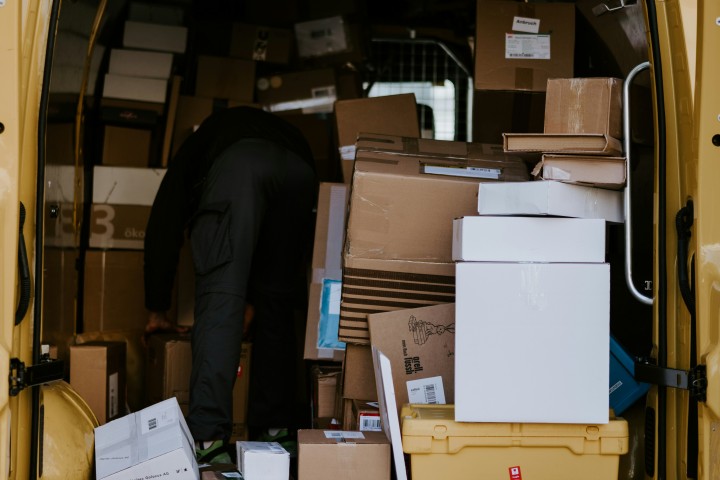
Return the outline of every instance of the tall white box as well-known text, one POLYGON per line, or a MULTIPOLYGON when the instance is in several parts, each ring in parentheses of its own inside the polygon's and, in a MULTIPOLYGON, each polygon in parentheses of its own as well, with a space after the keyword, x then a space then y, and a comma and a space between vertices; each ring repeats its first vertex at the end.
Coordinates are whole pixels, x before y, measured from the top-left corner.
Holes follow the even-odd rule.
POLYGON ((624 223, 623 192, 593 187, 569 184, 549 180, 543 181, 479 183, 478 211, 479 215, 527 215, 573 217, 578 218, 601 218, 614 223, 624 223))
POLYGON ((95 429, 95 446, 96 476, 98 480, 123 480, 139 478, 160 478, 170 480, 196 480, 200 478, 198 467, 195 457, 194 442, 176 399, 173 397, 131 414, 110 422, 95 429))
POLYGON ((461 262, 456 264, 455 420, 464 422, 580 423, 603 424, 609 422, 609 334, 610 278, 609 264, 586 264, 461 262))
POLYGON ((278 442, 238 441, 236 447, 238 468, 244 479, 245 480, 288 480, 289 472, 290 459, 289 454, 278 442))
POLYGON ((467 216, 453 219, 453 234, 452 255, 453 261, 518 262, 598 263, 605 262, 605 220, 572 218, 511 216, 467 216))

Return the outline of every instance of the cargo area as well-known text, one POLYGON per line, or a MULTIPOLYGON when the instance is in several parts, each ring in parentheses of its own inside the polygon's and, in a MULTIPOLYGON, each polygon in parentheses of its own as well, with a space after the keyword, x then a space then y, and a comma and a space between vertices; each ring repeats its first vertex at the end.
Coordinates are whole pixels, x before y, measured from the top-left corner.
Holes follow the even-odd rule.
MULTIPOLYGON (((633 68, 649 59, 642 1, 605 11, 598 1, 411 0, 201 0, 64 1, 59 13, 46 114, 43 225, 42 329, 47 361, 63 361, 63 378, 91 411, 92 445, 87 445, 90 478, 101 480, 136 478, 282 480, 578 479, 611 480, 644 479, 653 465, 646 454, 646 401, 651 384, 635 379, 635 362, 653 354, 653 309, 637 296, 653 297, 654 140, 651 77, 646 71, 626 81, 633 68), (184 331, 147 334, 143 271, 146 228, 155 197, 177 151, 210 114, 239 105, 272 112, 298 128, 311 146, 317 183, 312 234, 295 238, 302 250, 303 268, 294 279, 293 313, 294 361, 282 367, 296 377, 293 402, 290 446, 257 437, 248 407, 260 358, 251 327, 243 338, 232 404, 231 464, 211 465, 196 459, 194 439, 186 420, 190 407, 196 267, 188 238, 180 255, 169 317, 184 331), (626 263, 631 265, 637 294, 627 288, 626 263), (625 248, 629 214, 633 221, 632 250, 625 248)), ((62 455, 48 455, 41 461, 64 463, 62 455)), ((52 417, 49 392, 44 415, 52 417)))

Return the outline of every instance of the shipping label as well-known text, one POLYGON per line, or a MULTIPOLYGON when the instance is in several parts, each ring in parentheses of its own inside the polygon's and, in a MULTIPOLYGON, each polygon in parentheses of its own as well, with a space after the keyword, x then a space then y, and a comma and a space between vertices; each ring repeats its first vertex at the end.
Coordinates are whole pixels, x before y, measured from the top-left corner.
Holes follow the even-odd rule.
POLYGON ((446 404, 442 376, 433 377, 408 381, 406 383, 408 393, 409 403, 422 404, 446 404))
POLYGON ((505 44, 505 59, 532 59, 547 60, 551 59, 550 38, 550 34, 523 34, 507 33, 505 44))

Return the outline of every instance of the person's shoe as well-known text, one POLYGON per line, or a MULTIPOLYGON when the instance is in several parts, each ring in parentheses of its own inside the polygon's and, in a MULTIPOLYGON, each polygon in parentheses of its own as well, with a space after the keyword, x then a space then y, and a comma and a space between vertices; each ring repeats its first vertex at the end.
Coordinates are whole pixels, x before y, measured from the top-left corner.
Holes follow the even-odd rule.
POLYGON ((232 460, 227 450, 225 443, 221 440, 218 440, 211 443, 210 445, 203 449, 196 447, 196 458, 198 463, 219 464, 233 464, 232 460))
POLYGON ((298 449, 296 437, 292 433, 291 431, 286 428, 282 428, 280 429, 268 429, 262 432, 257 439, 257 441, 264 442, 277 442, 289 453, 291 458, 296 458, 298 449))

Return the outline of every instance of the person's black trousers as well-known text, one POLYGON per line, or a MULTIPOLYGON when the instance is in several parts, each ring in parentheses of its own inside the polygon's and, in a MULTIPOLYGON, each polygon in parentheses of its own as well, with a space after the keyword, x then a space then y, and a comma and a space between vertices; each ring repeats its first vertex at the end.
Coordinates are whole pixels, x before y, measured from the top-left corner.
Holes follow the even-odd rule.
POLYGON ((193 362, 190 383, 190 407, 188 423, 195 441, 229 439, 232 427, 232 391, 240 359, 245 304, 248 300, 255 307, 248 421, 249 427, 289 427, 293 420, 296 380, 296 346, 293 308, 299 268, 303 269, 306 234, 312 227, 312 210, 315 201, 317 185, 312 168, 292 152, 264 140, 247 139, 236 142, 217 158, 210 169, 198 210, 190 225, 190 235, 196 279, 195 321, 192 333, 193 362))

